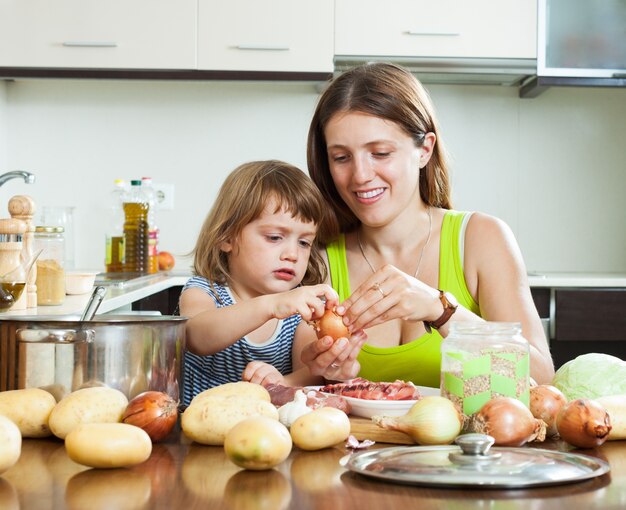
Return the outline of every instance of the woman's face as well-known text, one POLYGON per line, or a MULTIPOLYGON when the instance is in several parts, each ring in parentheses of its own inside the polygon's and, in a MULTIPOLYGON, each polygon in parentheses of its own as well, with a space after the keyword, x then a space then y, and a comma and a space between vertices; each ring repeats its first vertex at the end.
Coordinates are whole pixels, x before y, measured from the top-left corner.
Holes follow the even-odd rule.
POLYGON ((330 171, 337 190, 350 209, 366 225, 375 227, 386 225, 406 211, 419 197, 419 169, 427 162, 430 151, 417 147, 411 137, 404 132, 396 123, 367 114, 356 112, 344 112, 333 115, 327 125, 325 131, 330 171))

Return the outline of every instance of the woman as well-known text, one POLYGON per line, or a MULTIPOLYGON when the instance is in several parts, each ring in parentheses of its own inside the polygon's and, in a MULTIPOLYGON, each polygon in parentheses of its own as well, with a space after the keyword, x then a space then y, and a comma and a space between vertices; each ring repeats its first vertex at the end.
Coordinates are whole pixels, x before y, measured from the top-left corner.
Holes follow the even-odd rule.
POLYGON ((357 67, 337 77, 322 94, 313 117, 308 136, 308 163, 310 175, 338 216, 342 234, 328 244, 326 252, 332 284, 343 302, 337 309, 352 332, 365 329, 369 339, 361 348, 361 342, 334 342, 328 336, 304 348, 302 359, 315 374, 331 379, 348 379, 357 375, 376 381, 411 380, 418 385, 439 386, 440 344, 454 321, 484 321, 520 322, 531 351, 531 377, 541 384, 551 381, 554 369, 543 329, 531 296, 522 256, 512 232, 502 221, 482 213, 464 213, 452 210, 446 157, 434 111, 425 88, 407 70, 392 64, 376 63, 357 67))

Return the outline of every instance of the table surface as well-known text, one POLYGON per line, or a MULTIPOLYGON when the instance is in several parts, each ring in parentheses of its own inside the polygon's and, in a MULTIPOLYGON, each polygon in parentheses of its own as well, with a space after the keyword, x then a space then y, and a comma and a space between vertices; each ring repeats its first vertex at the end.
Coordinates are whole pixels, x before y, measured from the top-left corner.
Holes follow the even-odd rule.
MULTIPOLYGON (((429 488, 383 482, 347 471, 339 462, 348 451, 342 445, 315 452, 307 452, 294 448, 289 458, 273 470, 257 472, 242 470, 227 460, 222 447, 201 445, 191 442, 176 429, 164 442, 155 444, 149 461, 135 467, 110 470, 90 469, 72 462, 67 456, 62 441, 54 438, 24 440, 19 462, 0 476, 0 506, 3 510, 124 509, 142 509, 155 508, 188 510, 198 508, 262 510, 299 509, 390 509, 402 508, 470 510, 499 509, 599 509, 626 508, 626 441, 612 441, 592 450, 576 450, 581 453, 604 459, 611 465, 611 473, 578 483, 532 489, 510 490, 429 488)), ((568 449, 562 441, 553 441, 536 446, 552 449, 568 449)), ((385 447, 389 445, 378 444, 374 447, 385 447)))

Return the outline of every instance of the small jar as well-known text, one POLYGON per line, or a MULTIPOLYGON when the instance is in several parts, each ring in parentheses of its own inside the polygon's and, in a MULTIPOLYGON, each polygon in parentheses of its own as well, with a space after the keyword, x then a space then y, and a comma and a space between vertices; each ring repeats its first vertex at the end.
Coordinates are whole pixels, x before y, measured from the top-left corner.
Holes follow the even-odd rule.
POLYGON ((442 343, 441 380, 441 394, 455 403, 465 416, 470 417, 479 411, 486 402, 497 396, 505 396, 518 399, 528 407, 530 394, 529 370, 530 358, 528 342, 521 336, 521 323, 487 322, 456 322, 450 323, 449 335, 442 343))
POLYGON ((64 228, 55 226, 38 226, 35 228, 34 241, 34 250, 44 249, 37 259, 37 274, 36 278, 37 300, 37 305, 59 305, 63 304, 65 297, 65 272, 64 268, 65 254, 64 228))

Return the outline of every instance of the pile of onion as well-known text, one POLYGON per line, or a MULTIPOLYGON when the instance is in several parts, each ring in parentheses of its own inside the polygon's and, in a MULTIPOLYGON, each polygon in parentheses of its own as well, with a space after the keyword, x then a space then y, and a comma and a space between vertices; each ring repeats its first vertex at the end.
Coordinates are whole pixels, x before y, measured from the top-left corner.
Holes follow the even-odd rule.
POLYGON ((372 421, 382 428, 404 432, 420 445, 442 445, 449 444, 460 434, 463 423, 463 417, 451 401, 441 396, 427 396, 418 400, 404 416, 373 416, 372 421))
POLYGON ((546 424, 540 419, 536 419, 528 408, 519 400, 509 397, 496 397, 485 403, 482 407, 472 418, 469 426, 473 432, 490 435, 494 438, 496 445, 517 447, 533 441, 544 441, 546 433, 546 424))
POLYGON ((165 393, 157 391, 147 391, 138 395, 131 400, 123 414, 122 418, 122 422, 139 427, 145 431, 153 442, 157 442, 165 437, 171 432, 175 425, 178 417, 178 403, 171 397, 165 393))
POLYGON ((564 406, 558 414, 556 420, 556 424, 560 437, 571 445, 582 448, 591 448, 602 445, 607 439, 612 428, 609 415, 605 408, 597 402, 587 399, 577 399, 571 401, 564 406))
POLYGON ((556 418, 561 409, 566 405, 567 399, 563 393, 557 388, 551 385, 539 385, 530 388, 530 403, 529 407, 532 414, 535 418, 543 420, 546 424, 547 428, 546 432, 547 436, 552 437, 557 436, 558 432, 556 424, 556 418))
POLYGON ((343 323, 343 317, 336 313, 334 309, 326 309, 324 315, 319 319, 311 321, 310 323, 314 328, 319 339, 325 336, 331 336, 335 341, 339 338, 349 338, 350 334, 348 328, 343 323))

